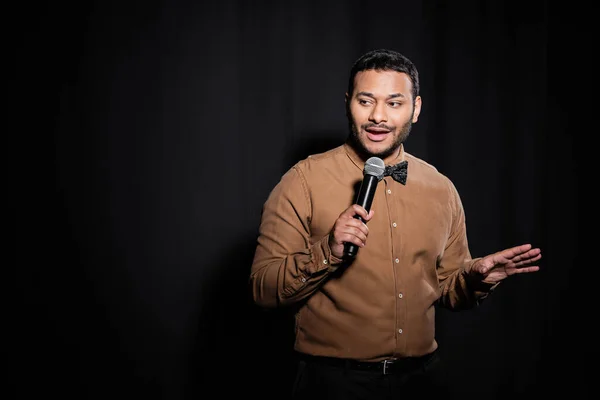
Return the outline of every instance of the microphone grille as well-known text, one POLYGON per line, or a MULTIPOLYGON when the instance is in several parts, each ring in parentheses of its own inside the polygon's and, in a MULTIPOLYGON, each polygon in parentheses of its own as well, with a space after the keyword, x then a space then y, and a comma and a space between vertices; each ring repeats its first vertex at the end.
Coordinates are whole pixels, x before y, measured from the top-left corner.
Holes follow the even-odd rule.
POLYGON ((382 178, 385 171, 385 165, 383 160, 377 157, 370 157, 366 162, 364 168, 364 174, 367 174, 375 176, 378 178, 382 178))

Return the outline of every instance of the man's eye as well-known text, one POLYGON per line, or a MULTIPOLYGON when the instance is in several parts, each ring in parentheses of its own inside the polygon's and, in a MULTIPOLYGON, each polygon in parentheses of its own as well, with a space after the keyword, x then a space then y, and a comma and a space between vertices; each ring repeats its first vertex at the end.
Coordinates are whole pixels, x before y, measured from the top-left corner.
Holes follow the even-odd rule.
POLYGON ((402 104, 399 102, 392 102, 388 103, 390 106, 396 108, 394 107, 398 107, 402 104))
POLYGON ((364 105, 368 105, 370 102, 368 100, 360 99, 358 100, 359 104, 364 105))

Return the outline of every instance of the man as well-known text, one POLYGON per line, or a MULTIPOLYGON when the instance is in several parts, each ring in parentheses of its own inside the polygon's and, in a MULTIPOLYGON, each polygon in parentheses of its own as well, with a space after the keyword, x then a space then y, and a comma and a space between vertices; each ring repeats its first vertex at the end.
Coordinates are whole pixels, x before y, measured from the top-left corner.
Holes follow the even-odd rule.
POLYGON ((410 60, 395 51, 375 50, 360 57, 351 69, 345 102, 351 131, 347 141, 338 147, 298 162, 283 177, 270 194, 264 205, 257 246, 250 277, 254 301, 265 308, 295 306, 296 339, 295 349, 300 357, 292 398, 309 399, 399 398, 423 380, 436 360, 435 304, 455 310, 475 307, 494 290, 500 282, 511 275, 537 271, 542 252, 528 244, 512 247, 484 257, 472 258, 468 247, 463 206, 453 183, 429 164, 405 151, 404 144, 421 111, 418 71, 410 60), (379 179, 369 211, 356 203, 357 189, 364 178, 365 161, 376 156, 386 164, 384 176, 379 179), (353 258, 344 254, 346 244, 354 244, 359 250, 353 258), (401 170, 392 173, 396 164, 401 170))

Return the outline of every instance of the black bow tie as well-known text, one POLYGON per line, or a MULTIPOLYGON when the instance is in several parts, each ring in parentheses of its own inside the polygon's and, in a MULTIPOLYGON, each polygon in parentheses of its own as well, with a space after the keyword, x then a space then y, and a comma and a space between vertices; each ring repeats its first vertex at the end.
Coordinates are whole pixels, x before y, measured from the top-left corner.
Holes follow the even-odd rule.
POLYGON ((385 166, 384 176, 392 176, 393 179, 402 184, 406 186, 407 172, 407 166, 408 164, 406 160, 392 166, 385 166))

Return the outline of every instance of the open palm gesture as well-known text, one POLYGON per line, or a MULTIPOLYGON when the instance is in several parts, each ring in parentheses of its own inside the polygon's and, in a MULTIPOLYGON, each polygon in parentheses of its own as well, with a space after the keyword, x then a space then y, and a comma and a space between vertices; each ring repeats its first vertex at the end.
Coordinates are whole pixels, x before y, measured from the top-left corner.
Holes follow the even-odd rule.
POLYGON ((539 270, 539 266, 534 264, 541 259, 541 250, 538 248, 534 248, 529 244, 522 245, 506 249, 484 257, 476 261, 471 270, 483 275, 485 282, 496 283, 514 274, 535 272, 539 270))

